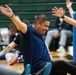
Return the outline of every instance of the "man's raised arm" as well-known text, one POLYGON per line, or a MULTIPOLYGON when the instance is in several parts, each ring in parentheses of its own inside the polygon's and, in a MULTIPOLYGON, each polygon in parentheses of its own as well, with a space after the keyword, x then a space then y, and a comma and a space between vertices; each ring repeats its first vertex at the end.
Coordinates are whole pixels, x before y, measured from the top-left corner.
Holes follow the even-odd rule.
POLYGON ((26 33, 27 29, 27 25, 20 20, 18 16, 15 15, 10 7, 6 4, 5 3, 5 7, 1 6, 0 7, 0 12, 2 12, 2 13, 10 18, 16 26, 18 28, 20 28, 18 29, 22 31, 22 33, 26 33))

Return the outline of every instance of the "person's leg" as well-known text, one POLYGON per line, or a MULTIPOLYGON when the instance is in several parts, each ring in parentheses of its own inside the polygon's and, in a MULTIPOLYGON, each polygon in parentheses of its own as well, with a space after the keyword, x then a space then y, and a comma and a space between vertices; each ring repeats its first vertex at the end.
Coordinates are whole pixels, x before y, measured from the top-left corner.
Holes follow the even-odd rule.
POLYGON ((59 52, 65 52, 66 51, 65 48, 67 37, 72 36, 72 32, 69 30, 63 30, 60 32, 60 36, 59 47, 57 50, 59 52))
POLYGON ((45 40, 45 42, 49 48, 49 46, 55 33, 56 32, 58 32, 58 30, 49 30, 47 33, 45 40))
POLYGON ((76 66, 76 61, 69 61, 68 63, 72 64, 72 65, 76 66))
POLYGON ((67 37, 72 36, 72 31, 68 30, 62 30, 60 33, 60 38, 59 45, 65 46, 67 37))
POLYGON ((21 75, 21 73, 14 70, 13 70, 0 66, 0 75, 21 75))
POLYGON ((7 54, 2 54, 4 55, 0 56, 0 60, 5 60, 6 59, 5 56, 7 54))
POLYGON ((68 73, 74 75, 76 75, 76 66, 72 65, 72 64, 62 60, 57 60, 59 61, 53 61, 52 64, 52 72, 54 75, 61 72, 61 73, 65 74, 64 75, 68 73))
MULTIPOLYGON (((69 61, 68 63, 72 64, 72 65, 76 66, 76 62, 74 61, 69 61)), ((68 75, 64 72, 57 72, 59 73, 55 75, 68 75)), ((72 75, 74 75, 73 73, 72 75)))

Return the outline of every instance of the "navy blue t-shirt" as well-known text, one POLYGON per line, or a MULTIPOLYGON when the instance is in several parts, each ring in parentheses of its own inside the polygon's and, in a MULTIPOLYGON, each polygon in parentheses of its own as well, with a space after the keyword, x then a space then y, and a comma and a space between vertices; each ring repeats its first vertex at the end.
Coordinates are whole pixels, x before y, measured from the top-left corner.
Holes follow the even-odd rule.
POLYGON ((19 33, 18 37, 17 35, 18 40, 13 41, 18 44, 20 44, 20 45, 22 52, 24 60, 24 68, 27 64, 31 64, 31 74, 36 72, 40 70, 42 68, 43 68, 46 63, 47 62, 51 62, 51 59, 47 49, 45 43, 43 39, 43 36, 38 33, 33 27, 28 25, 27 27, 27 31, 26 34, 24 34, 20 32, 19 33))

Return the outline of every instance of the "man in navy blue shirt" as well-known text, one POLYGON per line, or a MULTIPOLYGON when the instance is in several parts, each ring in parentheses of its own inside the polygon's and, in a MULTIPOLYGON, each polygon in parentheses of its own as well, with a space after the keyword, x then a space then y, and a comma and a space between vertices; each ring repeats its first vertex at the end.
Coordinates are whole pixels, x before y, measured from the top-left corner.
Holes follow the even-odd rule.
MULTIPOLYGON (((45 66, 47 62, 51 62, 50 56, 46 47, 45 43, 43 39, 43 36, 46 32, 47 31, 50 24, 50 20, 44 15, 40 15, 36 17, 34 23, 34 27, 27 25, 21 21, 18 17, 14 15, 11 9, 7 4, 6 7, 7 8, 1 6, 0 8, 1 12, 5 14, 6 15, 11 18, 11 19, 14 23, 16 26, 20 31, 18 35, 19 39, 19 42, 15 42, 17 41, 13 42, 18 45, 19 44, 20 44, 20 48, 21 48, 24 60, 24 69, 26 65, 29 64, 30 64, 32 69, 31 70, 31 74, 34 73, 38 72, 40 70, 45 66), (6 12, 5 8, 6 9, 8 10, 6 12)), ((2 51, 3 54, 7 52, 10 50, 7 51, 7 49, 2 51)))

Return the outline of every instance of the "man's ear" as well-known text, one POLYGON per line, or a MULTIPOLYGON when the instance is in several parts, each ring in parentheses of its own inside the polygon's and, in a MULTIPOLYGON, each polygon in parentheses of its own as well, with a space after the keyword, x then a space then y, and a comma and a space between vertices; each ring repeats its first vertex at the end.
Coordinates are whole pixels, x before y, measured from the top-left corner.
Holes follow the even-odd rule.
POLYGON ((40 23, 41 22, 37 21, 36 24, 39 25, 40 23))

